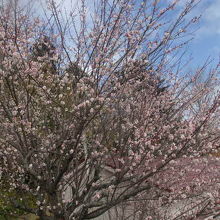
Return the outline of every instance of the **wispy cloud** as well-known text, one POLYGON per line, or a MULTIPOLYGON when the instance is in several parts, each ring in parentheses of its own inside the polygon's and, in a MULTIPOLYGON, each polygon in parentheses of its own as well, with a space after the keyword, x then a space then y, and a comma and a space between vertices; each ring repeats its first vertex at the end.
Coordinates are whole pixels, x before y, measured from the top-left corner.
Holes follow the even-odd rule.
POLYGON ((200 34, 207 35, 213 35, 220 34, 220 1, 218 0, 208 0, 204 1, 201 2, 204 2, 203 5, 206 8, 202 17, 201 24, 201 29, 199 32, 200 36, 202 35, 200 34))

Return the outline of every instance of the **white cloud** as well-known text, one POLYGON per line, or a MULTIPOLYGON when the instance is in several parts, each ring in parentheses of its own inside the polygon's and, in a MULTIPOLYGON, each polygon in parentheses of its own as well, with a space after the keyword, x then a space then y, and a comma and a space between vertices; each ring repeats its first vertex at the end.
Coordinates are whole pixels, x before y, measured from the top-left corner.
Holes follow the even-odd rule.
POLYGON ((206 8, 203 15, 202 14, 201 27, 199 34, 209 35, 213 35, 220 34, 220 21, 219 23, 220 17, 220 1, 218 0, 206 0, 205 2, 204 0, 204 5, 206 8))
POLYGON ((79 5, 80 1, 78 0, 53 0, 56 2, 57 6, 61 8, 63 10, 67 12, 71 12, 69 11, 73 10, 79 5))
MULTIPOLYGON (((188 19, 192 17, 202 15, 200 25, 200 30, 197 32, 196 33, 197 36, 202 37, 210 35, 213 35, 220 34, 220 0, 195 0, 200 3, 193 9, 188 17, 187 16, 188 19)), ((178 5, 180 10, 183 9, 184 5, 191 0, 179 0, 178 5)), ((174 0, 165 0, 168 2, 172 2, 174 0)))
POLYGON ((220 1, 213 0, 209 7, 207 8, 204 18, 208 21, 216 21, 216 23, 218 23, 220 22, 215 20, 220 18, 220 1))

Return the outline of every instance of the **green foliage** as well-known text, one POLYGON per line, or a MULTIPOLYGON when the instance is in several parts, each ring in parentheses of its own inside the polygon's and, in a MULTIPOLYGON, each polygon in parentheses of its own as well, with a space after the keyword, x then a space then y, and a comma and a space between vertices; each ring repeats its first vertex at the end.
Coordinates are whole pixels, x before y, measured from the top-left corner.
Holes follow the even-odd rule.
POLYGON ((35 204, 36 204, 35 198, 32 194, 27 192, 28 191, 19 191, 15 189, 11 190, 8 183, 7 183, 2 177, 3 181, 1 179, 0 186, 0 220, 3 219, 16 219, 20 216, 26 214, 25 210, 19 209, 15 207, 24 207, 35 208, 35 204))

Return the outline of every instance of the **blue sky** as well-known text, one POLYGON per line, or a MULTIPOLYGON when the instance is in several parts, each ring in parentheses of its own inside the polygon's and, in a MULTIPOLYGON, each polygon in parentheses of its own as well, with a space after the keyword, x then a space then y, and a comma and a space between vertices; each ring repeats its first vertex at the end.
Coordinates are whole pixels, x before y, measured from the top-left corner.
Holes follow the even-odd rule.
POLYGON ((191 52, 193 57, 194 57, 193 61, 194 63, 192 64, 197 65, 203 63, 209 56, 214 59, 215 62, 218 62, 219 57, 220 53, 220 0, 202 0, 199 7, 193 11, 193 14, 197 14, 202 13, 202 16, 199 25, 199 29, 195 32, 194 36, 194 40, 191 43, 189 48, 189 52, 191 52))
MULTIPOLYGON (((196 67, 203 64, 208 57, 214 59, 214 63, 219 62, 220 48, 220 0, 201 0, 201 2, 198 7, 197 7, 192 11, 192 15, 195 16, 202 15, 199 25, 199 29, 193 34, 194 40, 188 45, 188 54, 192 56, 193 58, 190 65, 192 67, 196 67)), ((54 0, 58 3, 62 2, 62 7, 68 9, 78 1, 76 0, 54 0)), ((40 1, 44 5, 46 1, 44 0, 34 0, 37 6, 40 1)), ((188 0, 180 0, 180 8, 184 3, 188 0)), ((30 0, 20 0, 23 2, 26 2, 30 0)), ((173 0, 160 0, 169 2, 173 0)), ((88 0, 92 2, 94 0, 88 0)), ((39 11, 39 6, 38 9, 39 11)))
MULTIPOLYGON (((202 14, 202 16, 199 25, 199 29, 193 34, 194 40, 190 44, 188 48, 188 52, 193 58, 192 62, 191 62, 190 66, 196 67, 198 65, 202 65, 209 56, 213 59, 215 63, 218 62, 220 53, 220 0, 201 0, 201 3, 191 13, 196 16, 202 14)), ((68 7, 70 2, 75 3, 77 0, 66 0, 64 6, 68 7)), ((180 0, 180 5, 187 1, 188 0, 180 0)), ((59 0, 55 1, 60 2, 59 0)), ((94 0, 89 0, 92 1, 94 0)), ((172 0, 167 0, 170 1, 172 0)))

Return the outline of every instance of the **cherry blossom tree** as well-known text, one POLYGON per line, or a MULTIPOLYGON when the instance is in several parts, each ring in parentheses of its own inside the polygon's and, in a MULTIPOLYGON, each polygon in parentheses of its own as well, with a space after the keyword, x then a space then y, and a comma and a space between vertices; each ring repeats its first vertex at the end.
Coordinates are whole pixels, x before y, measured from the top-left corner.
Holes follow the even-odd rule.
POLYGON ((219 128, 217 123, 219 111, 218 72, 218 66, 208 71, 206 65, 190 74, 181 61, 183 48, 190 39, 192 28, 198 21, 198 17, 187 17, 199 1, 190 0, 180 8, 179 1, 167 2, 155 0, 136 1, 132 0, 97 0, 92 4, 85 0, 81 0, 71 11, 64 13, 54 1, 49 1, 48 6, 49 13, 45 20, 33 17, 20 7, 17 1, 2 5, 0 19, 0 97, 1 187, 11 192, 11 197, 5 196, 4 200, 16 209, 35 214, 41 219, 73 219, 77 220, 94 219, 118 207, 131 203, 131 207, 142 208, 138 215, 146 219, 159 218, 154 215, 165 216, 164 205, 175 206, 176 201, 185 198, 193 198, 205 189, 212 197, 208 204, 201 201, 202 207, 194 200, 187 200, 198 207, 193 215, 195 218, 215 206, 218 196, 218 187, 205 175, 199 175, 207 159, 210 153, 217 152, 219 144, 219 128), (207 75, 208 81, 199 81, 201 74, 207 75), (185 161, 189 160, 193 165, 188 167, 185 161), (141 200, 150 202, 140 204, 141 200), (49 30, 54 29, 53 35, 49 30))

